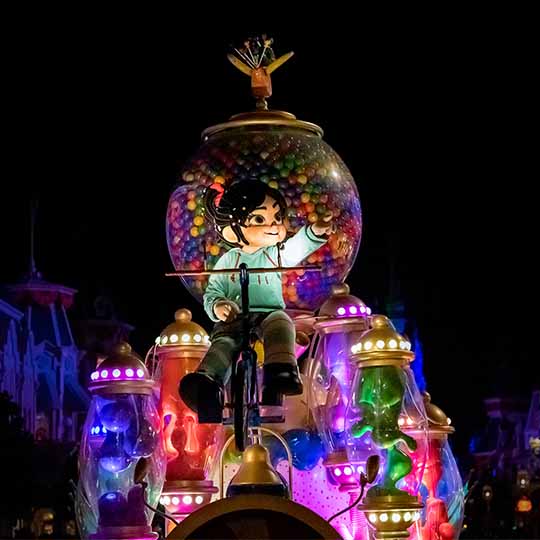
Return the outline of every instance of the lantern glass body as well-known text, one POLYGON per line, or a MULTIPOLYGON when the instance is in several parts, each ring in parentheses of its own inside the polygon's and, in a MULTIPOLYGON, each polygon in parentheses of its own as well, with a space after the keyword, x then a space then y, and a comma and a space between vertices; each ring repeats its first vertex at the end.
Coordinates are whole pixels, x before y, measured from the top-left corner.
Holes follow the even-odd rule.
POLYGON ((422 540, 438 540, 441 531, 453 530, 456 537, 461 529, 464 512, 464 499, 463 486, 460 474, 446 435, 434 433, 425 441, 420 439, 419 443, 418 454, 425 456, 425 466, 418 462, 418 458, 413 454, 415 480, 420 482, 420 497, 424 507, 421 512, 420 530, 422 540))
POLYGON ((327 454, 346 450, 347 442, 345 419, 353 382, 356 366, 350 359, 351 346, 358 341, 359 337, 366 329, 359 329, 350 331, 323 333, 317 334, 312 361, 310 377, 310 407, 327 454))
POLYGON ((175 354, 171 352, 162 355, 158 353, 160 358, 156 375, 161 387, 160 398, 160 406, 162 418, 164 440, 168 463, 166 477, 167 481, 192 480, 198 481, 211 479, 216 461, 224 440, 224 430, 222 424, 199 424, 197 414, 187 407, 180 397, 178 391, 180 380, 188 373, 195 371, 200 362, 202 355, 175 354))
POLYGON ((134 473, 139 460, 145 459, 147 467, 144 481, 148 484, 145 495, 146 501, 153 506, 157 505, 164 480, 166 463, 158 413, 153 396, 140 394, 110 394, 94 395, 89 409, 83 432, 79 462, 80 472, 79 499, 85 503, 79 505, 79 528, 87 535, 96 533, 96 528, 150 525, 153 513, 143 505, 141 487, 135 484, 134 473))
POLYGON ((419 469, 417 475, 411 475, 414 466, 413 459, 420 465, 425 463, 427 433, 426 429, 427 421, 423 400, 416 385, 412 371, 409 367, 400 367, 394 363, 384 365, 361 365, 357 368, 352 386, 352 391, 346 416, 347 442, 347 450, 351 463, 365 458, 366 454, 378 454, 380 459, 379 473, 368 494, 399 496, 401 492, 417 496, 423 472, 423 465, 419 469), (402 430, 408 417, 414 422, 417 429, 414 438, 402 430))
MULTIPOLYGON (((247 125, 210 135, 182 171, 178 187, 170 197, 166 224, 169 252, 175 268, 193 270, 212 269, 218 260, 230 247, 220 241, 212 225, 204 219, 204 192, 211 184, 221 183, 225 190, 233 181, 244 180, 264 182, 280 190, 284 196, 288 207, 286 214, 289 234, 294 234, 304 225, 315 222, 329 212, 333 213, 336 232, 331 235, 328 242, 302 263, 321 264, 322 272, 287 271, 282 274, 283 296, 288 308, 316 310, 329 295, 332 284, 343 281, 354 262, 360 241, 362 225, 360 203, 356 186, 348 169, 336 153, 318 136, 305 129, 281 126, 247 125)), ((207 285, 208 276, 182 277, 183 284, 200 301, 207 285)))

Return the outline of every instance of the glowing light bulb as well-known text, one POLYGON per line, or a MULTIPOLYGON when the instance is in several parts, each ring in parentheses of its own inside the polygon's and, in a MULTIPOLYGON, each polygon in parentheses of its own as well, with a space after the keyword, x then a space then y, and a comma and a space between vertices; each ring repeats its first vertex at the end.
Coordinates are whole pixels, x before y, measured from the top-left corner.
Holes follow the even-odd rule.
POLYGON ((192 496, 188 495, 185 495, 182 500, 182 502, 186 505, 187 505, 191 504, 193 500, 192 496))
POLYGON ((360 312, 364 314, 365 312, 366 314, 366 308, 363 306, 360 307, 360 312))
POLYGON ((116 378, 120 377, 121 372, 120 371, 119 369, 114 369, 112 373, 113 377, 116 378))
POLYGON ((345 475, 350 475, 352 474, 352 470, 349 466, 345 467, 343 471, 345 475))
POLYGON ((369 518, 368 516, 369 521, 373 524, 377 522, 377 515, 375 514, 369 514, 369 518))
POLYGON ((190 335, 186 333, 182 335, 181 339, 183 343, 186 343, 190 341, 190 335))
POLYGON ((395 512, 394 514, 393 512, 391 518, 394 523, 399 523, 401 520, 401 516, 400 514, 395 512))
POLYGON ((366 312, 369 316, 372 312, 371 308, 367 307, 366 308, 366 312))
POLYGON ((180 499, 176 496, 173 496, 171 500, 172 504, 174 505, 178 505, 180 503, 180 499))
POLYGON ((407 350, 411 350, 411 343, 409 342, 405 342, 405 349, 407 350))
POLYGON ((420 515, 420 513, 416 511, 415 511, 413 515, 413 521, 417 521, 419 519, 420 515))
POLYGON ((160 337, 158 336, 155 340, 155 344, 159 345, 160 343, 160 337))
POLYGON ((169 496, 165 496, 161 499, 163 499, 163 504, 166 505, 170 504, 171 500, 169 496))
POLYGON ((129 368, 128 367, 125 371, 126 376, 128 377, 132 377, 134 376, 134 372, 133 369, 129 368))
POLYGON ((364 350, 369 351, 372 347, 373 345, 371 341, 366 341, 363 346, 364 348, 364 350))
POLYGON ((395 339, 391 339, 390 341, 389 339, 388 346, 390 348, 397 348, 398 344, 396 340, 395 339))
POLYGON ((170 337, 170 341, 171 343, 175 343, 178 342, 178 338, 179 339, 177 334, 172 334, 170 337))
POLYGON ((196 496, 195 501, 196 504, 202 504, 203 500, 204 500, 202 496, 198 495, 200 496, 196 496))
POLYGON ((339 307, 337 310, 338 315, 345 315, 346 311, 344 307, 339 307))
POLYGON ((405 423, 405 419, 402 417, 401 416, 398 420, 398 425, 401 426, 405 423))
POLYGON ((414 422, 413 421, 411 418, 407 418, 406 421, 407 425, 413 425, 414 422))
POLYGON ((102 370, 100 374, 101 378, 107 378, 108 376, 108 370, 102 370))
POLYGON ((168 335, 167 337, 166 335, 161 338, 161 343, 162 345, 166 345, 168 342, 168 335))
POLYGON ((377 348, 382 349, 384 348, 385 344, 386 343, 382 340, 377 340, 376 345, 377 348))
POLYGON ((355 306, 350 306, 349 309, 349 313, 354 315, 357 314, 358 310, 359 309, 355 306))
POLYGON ((204 343, 209 343, 210 339, 208 335, 205 335, 204 338, 204 343))
POLYGON ((407 521, 411 521, 412 516, 410 512, 405 512, 403 516, 404 521, 409 522, 407 521))
POLYGON ((404 350, 405 348, 405 343, 404 341, 400 341, 399 344, 400 349, 404 350))
POLYGON ((381 522, 385 523, 386 522, 388 521, 388 514, 386 513, 382 513, 379 518, 381 522))
POLYGON ((341 476, 342 472, 340 468, 335 468, 334 471, 335 476, 337 477, 341 476))
POLYGON ((200 334, 195 334, 194 337, 194 341, 198 343, 200 343, 202 340, 202 338, 200 334))
POLYGON ((141 378, 144 376, 144 372, 141 368, 137 369, 137 373, 136 371, 138 377, 141 378))

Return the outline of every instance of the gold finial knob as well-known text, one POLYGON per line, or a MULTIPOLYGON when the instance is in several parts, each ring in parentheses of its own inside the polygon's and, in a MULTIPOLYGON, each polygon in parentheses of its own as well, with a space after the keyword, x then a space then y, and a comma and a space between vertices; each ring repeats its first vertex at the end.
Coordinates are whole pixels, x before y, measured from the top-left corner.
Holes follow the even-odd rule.
POLYGON ((179 309, 175 312, 175 320, 181 322, 187 322, 191 321, 192 317, 190 310, 183 308, 179 309))
POLYGON ((129 343, 123 341, 121 342, 120 342, 114 346, 113 351, 116 355, 128 355, 131 353, 132 349, 129 343))
POLYGON ((348 295, 350 292, 350 287, 345 283, 337 283, 339 284, 334 284, 331 289, 331 293, 333 296, 342 295, 348 295))
POLYGON ((394 328, 389 318, 383 315, 375 315, 372 319, 372 327, 375 329, 390 328, 394 329, 394 328))

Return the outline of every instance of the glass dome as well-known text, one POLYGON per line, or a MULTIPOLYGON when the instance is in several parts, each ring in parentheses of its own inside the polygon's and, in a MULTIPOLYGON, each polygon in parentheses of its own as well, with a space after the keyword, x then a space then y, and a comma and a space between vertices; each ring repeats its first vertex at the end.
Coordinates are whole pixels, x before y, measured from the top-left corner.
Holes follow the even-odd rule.
POLYGON ((379 456, 379 474, 365 496, 362 507, 377 535, 406 531, 420 517, 418 496, 423 470, 421 466, 417 476, 411 477, 414 459, 419 465, 425 463, 427 439, 427 420, 422 398, 417 388, 412 371, 409 366, 415 355, 410 350, 411 344, 397 332, 388 317, 377 315, 372 318, 372 328, 364 333, 351 349, 352 358, 357 365, 346 417, 348 459, 353 463, 374 453, 379 456), (409 417, 417 428, 415 436, 408 435, 402 428, 400 419, 409 417))
POLYGON ((91 538, 118 538, 119 534, 126 538, 154 538, 150 525, 153 513, 145 505, 145 501, 154 507, 158 502, 165 475, 165 457, 159 416, 152 392, 153 384, 141 359, 132 352, 129 344, 121 343, 113 352, 91 375, 90 390, 93 396, 84 426, 79 459, 80 475, 78 490, 79 502, 78 507, 85 510, 79 514, 79 528, 91 538))
MULTIPOLYGON (((334 230, 327 243, 306 258, 303 263, 320 264, 323 268, 321 272, 290 271, 282 274, 283 297, 288 308, 316 310, 328 296, 332 285, 341 282, 347 275, 354 261, 359 245, 362 227, 360 203, 357 188, 349 171, 338 155, 322 139, 322 130, 315 125, 297 120, 288 113, 273 111, 259 111, 235 116, 230 122, 210 128, 204 132, 202 145, 184 167, 180 175, 179 183, 169 200, 166 224, 169 252, 175 269, 198 271, 212 268, 231 247, 220 240, 213 226, 205 218, 205 192, 211 186, 221 185, 225 191, 234 181, 241 180, 264 183, 280 191, 286 202, 285 218, 289 234, 294 234, 304 225, 314 223, 329 213, 333 215, 334 230)), ((182 277, 184 285, 200 301, 207 285, 207 276, 182 277)))

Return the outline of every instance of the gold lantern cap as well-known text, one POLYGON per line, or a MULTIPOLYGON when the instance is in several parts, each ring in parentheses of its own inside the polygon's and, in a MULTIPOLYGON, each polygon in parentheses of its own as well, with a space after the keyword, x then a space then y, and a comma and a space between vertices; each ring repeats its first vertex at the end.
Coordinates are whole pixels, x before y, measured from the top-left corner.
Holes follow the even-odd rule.
POLYGON ((175 312, 175 321, 167 326, 156 339, 156 346, 170 348, 175 347, 177 348, 194 347, 198 349, 207 349, 209 346, 209 338, 208 334, 202 326, 192 321, 192 315, 189 309, 182 308, 175 312))
POLYGON ((113 347, 111 352, 99 365, 91 374, 90 378, 89 389, 92 393, 119 393, 150 394, 154 386, 154 382, 151 378, 147 368, 139 355, 133 351, 128 342, 121 342, 113 347))
POLYGON ((436 405, 431 402, 431 395, 427 392, 423 392, 423 396, 425 409, 428 420, 428 428, 430 434, 440 433, 443 434, 451 434, 455 432, 455 428, 451 424, 450 418, 436 405))
POLYGON ((372 328, 363 333, 358 342, 351 347, 352 358, 358 365, 367 366, 390 365, 403 366, 407 365, 414 360, 414 354, 411 350, 411 345, 410 341, 398 333, 390 319, 383 315, 373 315, 371 322, 372 328))
POLYGON ((371 309, 360 299, 350 293, 350 287, 344 282, 332 285, 330 297, 324 302, 319 311, 315 328, 326 333, 339 331, 354 330, 364 330, 369 328, 368 318, 371 314, 371 309))

